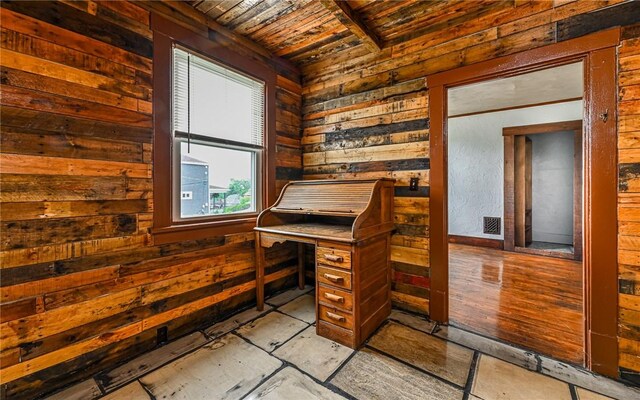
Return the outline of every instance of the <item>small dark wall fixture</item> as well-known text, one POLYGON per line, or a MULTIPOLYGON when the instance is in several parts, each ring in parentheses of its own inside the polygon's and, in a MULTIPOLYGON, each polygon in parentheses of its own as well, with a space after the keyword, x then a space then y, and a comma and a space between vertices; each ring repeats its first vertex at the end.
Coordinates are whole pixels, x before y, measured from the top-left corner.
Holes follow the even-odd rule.
POLYGON ((501 231, 501 218, 497 217, 488 217, 484 216, 483 219, 483 234, 489 234, 500 235, 501 231))
POLYGON ((419 180, 417 177, 413 177, 411 178, 410 179, 410 191, 418 191, 418 184, 419 180))

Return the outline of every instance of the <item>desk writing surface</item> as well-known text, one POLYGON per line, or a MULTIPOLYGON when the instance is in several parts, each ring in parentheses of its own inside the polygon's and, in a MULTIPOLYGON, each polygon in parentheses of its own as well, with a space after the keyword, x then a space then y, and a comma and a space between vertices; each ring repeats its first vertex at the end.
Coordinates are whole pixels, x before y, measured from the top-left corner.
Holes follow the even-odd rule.
POLYGON ((295 235, 317 238, 326 238, 341 241, 353 241, 352 236, 352 227, 349 225, 343 225, 316 223, 293 223, 295 224, 290 224, 270 226, 256 228, 257 231, 295 235))

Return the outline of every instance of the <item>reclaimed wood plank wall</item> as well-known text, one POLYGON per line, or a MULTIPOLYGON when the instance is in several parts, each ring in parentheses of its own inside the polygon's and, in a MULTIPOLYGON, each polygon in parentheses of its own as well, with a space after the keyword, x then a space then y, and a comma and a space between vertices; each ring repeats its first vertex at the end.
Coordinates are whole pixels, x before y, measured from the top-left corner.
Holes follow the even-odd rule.
POLYGON ((619 304, 619 364, 622 369, 640 372, 640 24, 628 30, 618 50, 618 82, 619 86, 618 123, 618 152, 619 174, 618 220, 619 304))
MULTIPOLYGON (((253 301, 252 236, 244 234, 157 246, 149 234, 153 204, 151 177, 151 35, 148 12, 152 9, 203 35, 219 40, 278 68, 277 159, 278 190, 288 180, 301 178, 304 156, 304 178, 349 177, 396 177, 396 220, 398 229, 392 244, 394 305, 426 314, 429 310, 429 135, 427 92, 424 75, 548 44, 616 25, 629 25, 636 15, 627 1, 516 1, 481 13, 451 28, 439 24, 420 30, 411 40, 394 42, 375 55, 365 45, 345 48, 341 38, 324 38, 311 63, 304 62, 302 89, 297 74, 268 58, 264 49, 228 33, 185 4, 76 1, 38 3, 37 8, 2 1, 1 56, 2 109, 1 178, 2 249, 0 330, 3 397, 29 398, 155 347, 157 326, 169 326, 169 337, 176 337, 253 301), (410 177, 419 177, 420 191, 407 190, 410 177), (299 134, 304 126, 302 152, 299 134)), ((619 53, 619 180, 620 368, 640 372, 640 106, 640 26, 625 26, 619 53)), ((293 248, 284 248, 269 255, 271 287, 293 284, 293 248)), ((296 31, 282 31, 284 41, 296 31)))
MULTIPOLYGON (((301 176, 301 90, 299 73, 241 38, 212 30, 204 16, 188 6, 157 3, 72 1, 28 3, 2 1, 0 46, 2 95, 2 135, 0 161, 2 165, 1 219, 0 355, 3 398, 32 398, 155 347, 158 328, 166 326, 171 340, 254 302, 255 274, 252 232, 156 246, 150 233, 153 209, 152 173, 152 33, 149 27, 150 10, 157 11, 199 33, 233 44, 235 49, 277 69, 277 187, 301 176)), ((295 283, 297 248, 284 246, 268 253, 268 291, 295 283)))
POLYGON ((640 79, 640 28, 638 24, 638 3, 615 1, 517 1, 511 6, 469 19, 453 27, 437 25, 413 39, 388 46, 376 54, 363 44, 320 57, 316 61, 303 65, 303 169, 305 178, 396 177, 395 217, 397 226, 392 245, 393 297, 394 306, 429 314, 429 134, 427 89, 424 77, 430 74, 542 46, 622 24, 624 41, 619 48, 619 80, 620 84, 619 125, 620 204, 619 211, 620 329, 620 366, 622 370, 640 371, 640 79), (420 191, 408 191, 410 177, 419 177, 420 191))

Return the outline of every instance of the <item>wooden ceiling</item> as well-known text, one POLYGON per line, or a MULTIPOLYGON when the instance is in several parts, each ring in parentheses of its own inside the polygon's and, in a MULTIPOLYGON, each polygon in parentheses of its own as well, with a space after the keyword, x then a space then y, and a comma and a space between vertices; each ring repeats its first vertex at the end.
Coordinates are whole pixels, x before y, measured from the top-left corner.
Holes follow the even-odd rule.
POLYGON ((226 27, 259 43, 276 55, 284 57, 302 66, 318 60, 327 54, 358 46, 363 51, 377 51, 381 48, 387 48, 425 34, 452 27, 470 20, 514 5, 514 0, 479 0, 471 2, 462 0, 352 0, 345 1, 326 0, 191 0, 190 5, 226 27))

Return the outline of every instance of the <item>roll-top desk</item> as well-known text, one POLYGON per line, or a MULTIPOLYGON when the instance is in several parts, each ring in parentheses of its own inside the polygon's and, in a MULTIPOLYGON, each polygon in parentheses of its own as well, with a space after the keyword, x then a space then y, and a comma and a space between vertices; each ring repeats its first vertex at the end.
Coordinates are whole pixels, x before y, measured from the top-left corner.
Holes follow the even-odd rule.
POLYGON ((258 217, 256 231, 256 247, 257 308, 262 311, 264 304, 264 249, 286 241, 298 242, 298 261, 299 285, 304 288, 304 244, 313 244, 316 250, 315 258, 317 334, 353 348, 359 347, 390 313, 390 234, 393 229, 393 207, 394 185, 391 179, 371 180, 324 180, 291 182, 284 187, 279 198, 273 206, 263 211, 258 217))

